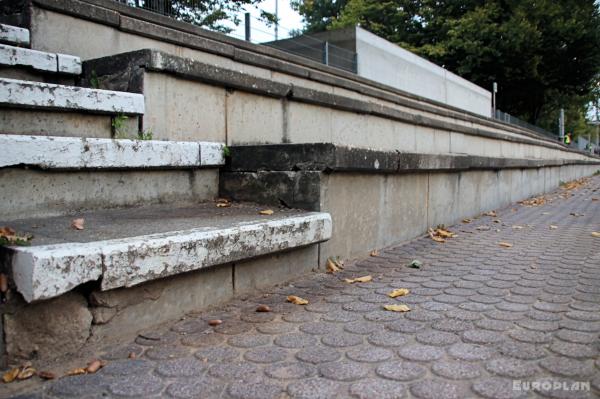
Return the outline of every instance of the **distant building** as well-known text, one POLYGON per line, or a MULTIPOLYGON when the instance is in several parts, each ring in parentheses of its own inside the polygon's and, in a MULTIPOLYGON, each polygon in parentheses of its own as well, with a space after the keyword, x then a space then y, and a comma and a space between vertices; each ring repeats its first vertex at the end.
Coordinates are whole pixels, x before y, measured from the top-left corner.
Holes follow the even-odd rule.
POLYGON ((320 61, 325 62, 324 42, 329 43, 328 64, 343 69, 354 72, 363 77, 385 84, 412 94, 433 100, 487 117, 491 117, 491 92, 486 90, 455 74, 359 27, 352 27, 276 41, 264 44, 320 61))

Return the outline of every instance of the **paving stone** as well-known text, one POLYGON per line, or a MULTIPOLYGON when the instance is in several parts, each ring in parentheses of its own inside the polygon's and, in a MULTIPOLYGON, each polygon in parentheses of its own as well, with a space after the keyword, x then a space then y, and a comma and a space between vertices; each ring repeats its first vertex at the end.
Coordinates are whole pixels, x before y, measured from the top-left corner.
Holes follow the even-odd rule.
POLYGON ((539 371, 538 367, 531 363, 522 360, 510 358, 499 358, 488 361, 485 365, 485 369, 489 371, 491 374, 503 377, 514 378, 528 378, 533 376, 539 371))
POLYGON ((471 361, 486 360, 490 358, 495 354, 495 350, 489 347, 482 345, 463 343, 458 343, 453 345, 448 348, 448 354, 452 357, 456 359, 467 361, 471 361))
POLYGON ((259 346, 263 346, 269 344, 271 340, 268 336, 255 334, 244 335, 234 336, 229 338, 228 343, 229 345, 240 348, 250 348, 259 346))
POLYGON ((246 311, 248 312, 243 313, 240 317, 241 320, 246 322, 253 323, 266 323, 274 320, 276 316, 273 312, 258 312, 251 310, 246 311))
POLYGON ((279 385, 270 385, 263 382, 257 383, 235 382, 230 385, 227 391, 232 398, 239 399, 276 399, 280 398, 283 390, 279 385))
POLYGON ((383 348, 363 347, 359 347, 354 349, 353 349, 346 352, 346 356, 350 359, 359 362, 373 363, 382 362, 390 359, 395 355, 391 350, 383 348))
POLYGON ((460 380, 471 379, 479 377, 481 373, 478 365, 472 363, 456 361, 438 361, 433 364, 432 371, 439 376, 447 379, 460 380))
POLYGON ((318 321, 319 322, 306 323, 299 326, 300 331, 308 334, 317 335, 327 335, 337 333, 339 330, 339 326, 337 323, 333 323, 318 321))
POLYGON ((554 352, 560 355, 573 358, 585 359, 588 358, 596 358, 599 353, 595 347, 591 345, 573 343, 563 342, 554 342, 549 349, 554 352))
POLYGON ((429 330, 427 331, 419 332, 415 337, 418 342, 427 345, 442 346, 449 345, 455 343, 459 341, 459 337, 455 334, 441 331, 433 330, 429 330))
POLYGON ((578 378, 586 377, 594 373, 592 362, 584 362, 572 359, 556 356, 551 356, 539 361, 539 363, 542 368, 560 376, 578 378))
POLYGON ((292 333, 281 335, 275 338, 274 343, 276 345, 285 348, 303 348, 315 345, 318 341, 314 336, 299 332, 300 333, 292 333))
POLYGON ((195 352, 195 357, 201 360, 201 361, 216 362, 230 361, 235 360, 239 358, 240 353, 237 349, 226 347, 209 347, 207 348, 202 348, 195 352))
POLYGON ((339 397, 340 385, 339 383, 323 378, 317 378, 295 382, 288 385, 287 390, 288 394, 293 398, 302 399, 333 399, 339 397))
POLYGON ((244 359, 257 363, 273 363, 285 360, 288 355, 288 351, 282 348, 272 347, 261 347, 248 350, 244 355, 244 359))
POLYGON ((360 363, 342 360, 342 361, 327 363, 319 365, 319 371, 322 376, 329 379, 337 381, 355 381, 364 378, 369 372, 369 368, 360 363))
POLYGON ((188 334, 193 333, 197 333, 212 329, 205 320, 199 319, 186 319, 177 323, 173 326, 171 328, 172 331, 180 333, 184 333, 188 334))
POLYGON ((398 354, 403 358, 410 361, 422 361, 424 362, 437 360, 441 358, 444 354, 444 350, 438 347, 428 345, 414 344, 403 347, 398 350, 398 354))
POLYGON ((306 323, 316 321, 319 315, 314 313, 304 311, 300 312, 301 311, 297 311, 292 313, 283 315, 282 318, 285 321, 291 323, 306 323))
POLYGON ((227 336, 215 333, 201 333, 197 334, 185 335, 180 341, 183 345, 198 348, 198 347, 211 346, 219 345, 225 341, 226 337, 227 336))
POLYGON ((116 348, 107 349, 107 353, 102 354, 101 358, 107 360, 118 360, 129 359, 131 352, 137 357, 141 355, 144 349, 142 346, 134 344, 130 344, 128 345, 120 346, 116 348))
POLYGON ((398 313, 383 310, 379 307, 380 310, 371 311, 365 314, 364 317, 366 320, 376 322, 386 322, 391 321, 398 320, 402 319, 403 315, 398 313))
POLYGON ((379 378, 369 378, 351 385, 350 390, 350 394, 354 397, 361 399, 371 399, 375 398, 380 399, 400 399, 406 397, 406 388, 404 384, 394 381, 378 379, 379 378))
POLYGON ((501 342, 506 339, 505 335, 494 331, 474 329, 465 331, 461 335, 463 341, 467 343, 478 344, 492 344, 501 342))
POLYGON ((245 323, 237 321, 231 321, 225 320, 222 324, 215 327, 214 331, 222 334, 231 335, 235 335, 250 332, 253 328, 252 323, 245 323))
POLYGON ((168 386, 166 391, 168 395, 174 398, 181 399, 208 398, 219 397, 223 389, 222 385, 216 380, 209 377, 203 377, 201 378, 195 378, 191 380, 178 381, 168 386))
POLYGON ((193 377, 201 375, 206 369, 206 364, 194 358, 184 358, 182 359, 172 360, 164 362, 160 362, 156 368, 156 373, 165 377, 193 377))
POLYGON ((154 362, 142 359, 129 359, 127 360, 122 360, 109 362, 106 366, 101 369, 101 373, 104 374, 115 376, 127 375, 132 374, 147 374, 156 367, 156 363, 154 362))
POLYGON ((424 322, 430 322, 442 319, 444 316, 436 312, 428 311, 419 309, 406 313, 405 318, 410 320, 424 322))
POLYGON ((513 380, 494 377, 495 378, 488 378, 479 380, 473 383, 472 387, 473 391, 485 398, 494 399, 515 399, 526 398, 529 394, 524 391, 513 390, 513 380))
POLYGON ((376 375, 389 379, 400 381, 413 381, 423 376, 426 372, 426 368, 416 363, 401 361, 391 361, 379 365, 376 369, 376 375))
POLYGON ((343 354, 334 349, 328 347, 318 346, 312 346, 314 347, 306 348, 301 350, 296 353, 296 358, 304 362, 315 364, 323 363, 332 362, 339 359, 343 354))
POLYGON ((265 368, 265 374, 271 378, 284 380, 299 379, 310 377, 316 373, 316 367, 304 363, 294 362, 284 362, 282 363, 277 363, 269 366, 265 368))
POLYGON ((471 322, 453 319, 443 319, 445 320, 440 320, 432 324, 432 328, 438 330, 448 332, 459 333, 473 328, 473 324, 471 322))
POLYGON ((499 352, 504 355, 507 356, 523 360, 535 360, 540 359, 548 355, 546 351, 545 351, 543 346, 525 343, 507 341, 502 343, 498 347, 499 352))
POLYGON ((544 344, 552 342, 552 334, 533 330, 527 330, 523 329, 521 330, 516 330, 509 332, 510 337, 517 341, 525 343, 538 344, 544 344))
POLYGON ((584 344, 591 344, 597 341, 598 338, 597 334, 581 332, 563 329, 556 332, 555 335, 558 338, 564 341, 575 343, 584 344))
POLYGON ((462 398, 461 390, 458 385, 440 380, 432 379, 424 379, 411 385, 410 392, 416 397, 422 399, 455 399, 462 398))
POLYGON ((213 377, 226 380, 258 381, 262 376, 262 371, 258 366, 247 362, 229 362, 223 363, 216 364, 210 367, 208 374, 213 377))
POLYGON ((108 389, 109 386, 114 380, 102 374, 88 374, 62 378, 53 383, 49 389, 50 393, 59 397, 74 397, 78 398, 83 397, 91 392, 102 392, 108 389))
POLYGON ((538 331, 545 332, 551 332, 555 331, 559 329, 559 323, 554 321, 541 321, 529 319, 521 320, 516 322, 517 325, 525 329, 538 331))
POLYGON ((267 334, 272 335, 287 333, 291 332, 295 330, 295 326, 288 323, 276 322, 271 323, 258 325, 256 328, 257 331, 263 334, 267 334))
POLYGON ((359 335, 358 335, 345 332, 333 335, 328 335, 321 338, 322 343, 327 346, 338 348, 350 347, 358 345, 363 342, 363 338, 359 335))
POLYGON ((585 332, 592 332, 596 333, 600 332, 600 323, 596 322, 592 322, 582 321, 568 319, 564 319, 559 322, 559 327, 562 328, 576 331, 585 332))
POLYGON ((345 323, 353 321, 360 319, 360 314, 351 312, 343 311, 338 311, 333 313, 328 313, 321 316, 321 320, 330 322, 345 323))
POLYGON ((505 331, 510 329, 514 327, 514 323, 512 322, 498 320, 490 319, 482 319, 474 322, 474 325, 479 328, 495 331, 505 331))
POLYGON ((344 331, 355 334, 367 335, 383 329, 384 325, 373 322, 367 321, 355 321, 357 322, 352 322, 344 324, 344 331))
POLYGON ((368 336, 367 341, 373 345, 377 346, 388 347, 392 347, 401 346, 405 344, 407 340, 407 336, 406 334, 385 330, 381 330, 383 331, 378 331, 368 336))
POLYGON ((163 381, 156 376, 144 374, 129 374, 131 375, 122 376, 110 384, 108 388, 109 392, 115 395, 126 397, 131 397, 148 396, 160 392, 163 388, 163 381))

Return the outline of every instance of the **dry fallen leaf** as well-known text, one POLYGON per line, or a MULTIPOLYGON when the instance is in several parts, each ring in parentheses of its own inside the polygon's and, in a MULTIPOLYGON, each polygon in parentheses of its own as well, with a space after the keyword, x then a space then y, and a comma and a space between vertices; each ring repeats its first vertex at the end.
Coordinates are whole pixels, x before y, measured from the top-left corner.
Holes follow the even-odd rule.
POLYGON ((592 237, 599 238, 600 238, 600 232, 593 232, 591 233, 592 237))
POLYGON ((220 202, 216 204, 216 207, 219 208, 224 208, 231 207, 231 203, 227 202, 220 202))
POLYGON ((265 210, 263 210, 259 211, 259 214, 264 215, 271 215, 275 212, 273 210, 269 209, 265 210))
POLYGON ((370 256, 372 257, 376 257, 380 255, 379 254, 377 250, 374 250, 370 252, 370 256))
POLYGON ((222 320, 216 319, 212 320, 209 320, 208 323, 210 326, 217 326, 221 324, 222 324, 222 320))
POLYGON ((389 293, 388 294, 389 297, 394 298, 398 297, 399 296, 404 296, 409 294, 409 290, 405 288, 399 288, 401 289, 396 289, 389 293))
POLYGON ((513 224, 512 229, 518 230, 523 229, 523 226, 518 225, 514 225, 513 224))
POLYGON ((366 275, 368 276, 364 276, 352 279, 345 279, 345 282, 350 283, 350 284, 359 282, 362 283, 370 282, 373 279, 371 275, 366 275))
POLYGON ((406 312, 410 311, 410 309, 407 305, 401 304, 387 304, 389 305, 384 305, 383 307, 385 310, 397 312, 406 312))
POLYGON ((86 369, 86 372, 92 374, 96 372, 105 365, 105 362, 104 362, 100 360, 96 359, 91 362, 88 365, 86 369))
POLYGON ((444 238, 451 238, 455 236, 455 234, 449 231, 444 229, 439 228, 435 231, 437 235, 438 236, 444 238))
POLYGON ((468 218, 466 218, 461 221, 466 224, 472 223, 471 222, 472 220, 468 218))
POLYGON ((33 367, 29 366, 24 366, 20 371, 17 376, 17 380, 25 380, 30 378, 36 374, 36 370, 33 367))
POLYGON ((11 369, 3 374, 2 379, 4 383, 10 383, 14 381, 17 377, 20 371, 20 367, 19 367, 11 369))
POLYGON ((510 248, 513 247, 513 244, 505 242, 500 242, 499 245, 506 248, 510 248))
POLYGON ((8 290, 8 278, 6 274, 2 273, 0 275, 0 292, 2 293, 6 293, 8 290))
POLYGON ((54 373, 47 371, 38 371, 37 374, 37 376, 43 379, 47 380, 51 380, 56 378, 56 376, 54 373))
POLYGON ((327 259, 326 268, 327 266, 327 272, 330 273, 334 273, 340 270, 341 269, 343 269, 343 265, 338 261, 330 257, 330 258, 327 259))
POLYGON ((86 374, 86 369, 84 368, 76 368, 71 370, 66 373, 67 376, 74 376, 79 375, 86 374))
POLYGON ((554 225, 550 225, 549 228, 553 230, 558 229, 558 226, 554 225))
POLYGON ((495 211, 490 211, 488 212, 487 212, 483 214, 484 216, 497 217, 497 215, 495 211))
POLYGON ((71 227, 77 230, 83 230, 85 221, 84 218, 76 218, 71 221, 71 227))
POLYGON ((7 226, 0 228, 0 245, 29 245, 29 241, 34 237, 30 234, 19 234, 13 229, 7 226))
POLYGON ((300 297, 292 295, 291 295, 287 297, 287 301, 292 303, 296 305, 305 305, 309 303, 309 301, 300 297))
POLYGON ((265 305, 260 305, 256 308, 256 312, 271 312, 271 308, 269 306, 265 305))

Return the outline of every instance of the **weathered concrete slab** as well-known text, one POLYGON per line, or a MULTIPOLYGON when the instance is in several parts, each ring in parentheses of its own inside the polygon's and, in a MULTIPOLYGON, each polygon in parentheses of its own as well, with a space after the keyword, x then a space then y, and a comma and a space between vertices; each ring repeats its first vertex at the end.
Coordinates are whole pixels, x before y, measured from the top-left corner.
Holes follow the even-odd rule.
POLYGON ((33 166, 45 169, 109 169, 132 168, 193 168, 213 166, 219 166, 224 164, 223 150, 224 144, 218 143, 162 141, 152 140, 140 140, 56 137, 13 135, 0 135, 0 147, 5 150, 0 154, 0 167, 33 166))
POLYGON ((102 290, 133 286, 148 281, 220 264, 237 261, 325 241, 331 237, 332 226, 329 214, 286 210, 276 211, 272 216, 258 215, 258 206, 237 204, 229 208, 216 208, 212 202, 192 207, 175 209, 169 206, 117 211, 101 211, 82 215, 86 221, 85 229, 80 231, 69 228, 71 217, 15 221, 10 224, 16 231, 35 231, 33 246, 0 249, 1 260, 8 266, 12 266, 14 283, 27 302, 56 297, 86 282, 102 279, 102 290))
POLYGON ((14 26, 4 24, 0 24, 0 43, 5 43, 17 45, 22 46, 29 46, 30 42, 30 35, 29 30, 14 26))
POLYGON ((138 115, 144 113, 144 99, 143 95, 132 93, 76 87, 45 83, 0 78, 0 105, 14 107, 24 107, 59 110, 76 110, 94 113, 111 113, 134 114, 138 115))
POLYGON ((10 67, 27 67, 39 71, 55 73, 59 72, 65 74, 77 75, 81 74, 82 67, 80 58, 75 56, 45 52, 31 49, 0 44, 0 65, 10 67))

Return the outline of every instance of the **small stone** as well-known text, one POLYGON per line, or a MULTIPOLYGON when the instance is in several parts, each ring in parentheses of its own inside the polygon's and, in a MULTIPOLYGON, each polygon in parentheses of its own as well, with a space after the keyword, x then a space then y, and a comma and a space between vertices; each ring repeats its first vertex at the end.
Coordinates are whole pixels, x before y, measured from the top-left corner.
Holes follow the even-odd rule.
POLYGON ((256 308, 256 312, 271 312, 271 308, 269 306, 265 305, 260 305, 256 308))
POLYGON ((218 319, 212 319, 214 320, 209 320, 208 323, 210 326, 217 326, 223 323, 222 320, 218 319))

